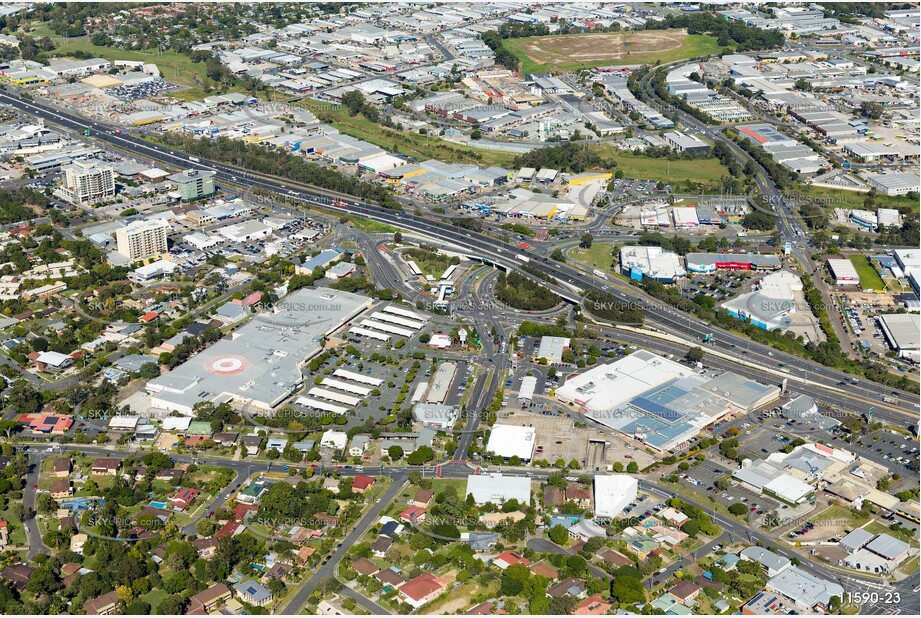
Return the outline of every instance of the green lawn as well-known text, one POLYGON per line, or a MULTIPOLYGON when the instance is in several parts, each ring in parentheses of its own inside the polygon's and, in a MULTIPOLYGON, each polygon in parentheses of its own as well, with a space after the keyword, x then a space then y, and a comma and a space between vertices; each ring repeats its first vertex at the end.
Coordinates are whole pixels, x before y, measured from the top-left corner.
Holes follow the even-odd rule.
POLYGON ((391 151, 410 156, 420 161, 434 158, 444 162, 476 164, 485 167, 493 165, 508 166, 515 157, 514 153, 468 147, 443 140, 437 137, 420 135, 416 133, 392 129, 370 121, 362 115, 351 116, 345 108, 325 102, 305 98, 301 103, 309 109, 322 121, 331 124, 342 132, 356 138, 364 140, 391 151))
POLYGON ((869 261, 867 257, 863 255, 852 255, 849 259, 854 266, 860 278, 860 286, 862 290, 871 289, 877 291, 884 291, 885 285, 878 273, 869 261))
POLYGON ((607 144, 597 146, 604 157, 617 162, 617 170, 621 170, 626 178, 666 182, 675 186, 679 183, 687 182, 714 185, 719 182, 720 178, 729 174, 728 169, 715 158, 694 160, 678 160, 670 161, 665 158, 654 158, 639 154, 629 153, 617 150, 607 144))
MULTIPOLYGON (((452 486, 456 489, 458 496, 465 496, 467 483, 466 479, 442 479, 436 478, 432 480, 432 489, 436 495, 445 490, 448 486, 452 486)), ((415 494, 412 487, 409 492, 411 496, 415 494)))
POLYGON ((503 40, 503 46, 521 61, 521 74, 550 71, 555 72, 569 72, 592 67, 641 64, 667 63, 693 57, 712 55, 721 51, 716 38, 708 35, 688 35, 678 30, 658 30, 646 32, 594 33, 532 37, 503 40), (650 45, 650 37, 665 37, 673 39, 684 38, 678 47, 650 45), (595 57, 591 56, 593 48, 599 54, 595 57), (539 44, 539 51, 533 48, 539 44))
POLYGON ((167 597, 169 593, 165 589, 158 588, 141 595, 140 599, 150 604, 152 610, 156 610, 161 602, 167 597))

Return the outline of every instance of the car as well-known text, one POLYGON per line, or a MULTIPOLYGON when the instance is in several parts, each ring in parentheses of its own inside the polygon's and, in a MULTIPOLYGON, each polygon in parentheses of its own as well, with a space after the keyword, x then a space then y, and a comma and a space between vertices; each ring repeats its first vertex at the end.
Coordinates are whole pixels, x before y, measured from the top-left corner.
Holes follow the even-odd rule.
POLYGON ((712 547, 712 551, 718 551, 722 550, 722 546, 721 544, 717 544, 712 547))

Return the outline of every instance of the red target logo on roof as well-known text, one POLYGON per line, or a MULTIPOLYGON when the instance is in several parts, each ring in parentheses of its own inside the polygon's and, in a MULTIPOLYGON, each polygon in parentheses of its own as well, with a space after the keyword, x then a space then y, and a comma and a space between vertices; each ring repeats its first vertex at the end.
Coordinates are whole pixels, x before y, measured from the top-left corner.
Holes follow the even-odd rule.
POLYGON ((220 375, 231 375, 240 373, 246 370, 250 366, 249 362, 245 357, 237 356, 223 356, 214 359, 207 363, 206 368, 210 373, 220 375))

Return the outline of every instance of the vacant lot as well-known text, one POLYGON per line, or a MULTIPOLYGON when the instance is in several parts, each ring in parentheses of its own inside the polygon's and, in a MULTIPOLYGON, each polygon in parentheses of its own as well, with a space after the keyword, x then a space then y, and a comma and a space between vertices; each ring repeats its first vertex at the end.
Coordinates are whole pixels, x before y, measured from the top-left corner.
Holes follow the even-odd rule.
POLYGON ((688 182, 717 187, 721 177, 729 174, 728 170, 717 158, 685 160, 680 159, 671 161, 665 158, 654 158, 644 155, 619 151, 607 144, 597 146, 606 160, 611 160, 617 163, 617 170, 622 171, 625 178, 648 180, 668 183, 677 188, 685 189, 684 185, 678 187, 679 183, 688 182))
POLYGON ((856 270, 860 278, 860 287, 864 290, 870 289, 880 291, 884 289, 885 285, 875 268, 871 264, 866 256, 860 255, 854 255, 849 257, 856 270))
POLYGON ((606 65, 640 64, 672 61, 715 53, 720 49, 715 38, 707 35, 689 35, 683 30, 664 30, 624 33, 607 33, 567 35, 556 35, 505 40, 503 45, 521 60, 523 73, 539 72, 548 70, 569 71, 606 65))

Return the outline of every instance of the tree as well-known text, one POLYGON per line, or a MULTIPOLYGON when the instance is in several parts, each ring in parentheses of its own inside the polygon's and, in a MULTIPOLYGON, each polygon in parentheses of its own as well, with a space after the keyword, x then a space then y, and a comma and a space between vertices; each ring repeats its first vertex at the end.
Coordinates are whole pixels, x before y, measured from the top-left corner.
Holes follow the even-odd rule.
POLYGON ((393 239, 394 243, 398 243, 397 244, 401 243, 403 239, 402 234, 402 233, 398 231, 394 233, 393 239))
POLYGON ((589 233, 585 233, 581 235, 580 242, 580 248, 587 249, 591 248, 593 241, 593 235, 589 233))
POLYGON ((747 513, 748 511, 747 507, 743 504, 737 502, 730 505, 728 510, 732 514, 737 516, 741 516, 747 513))
POLYGON ((160 376, 160 369, 158 364, 153 362, 146 362, 138 369, 138 374, 140 378, 148 380, 153 379, 160 376))
POLYGON ((548 533, 550 540, 558 545, 565 546, 568 544, 569 535, 567 529, 558 524, 549 529, 548 533))
POLYGON ((634 461, 632 461, 627 464, 626 471, 629 473, 634 474, 638 472, 638 464, 634 461))
POLYGON ((697 346, 696 346, 689 349, 686 355, 687 359, 692 362, 700 362, 703 360, 705 353, 703 349, 697 346))
POLYGON ((554 260, 562 263, 566 263, 566 257, 564 253, 560 248, 555 248, 549 257, 554 260))
POLYGON ((434 451, 429 446, 421 446, 410 454, 406 462, 411 465, 421 465, 434 460, 435 456, 434 451))
POLYGON ((404 454, 404 451, 402 447, 398 445, 393 445, 388 448, 388 455, 391 461, 397 461, 403 458, 404 454))
POLYGON ((617 574, 614 578, 611 585, 611 596, 622 604, 645 603, 646 598, 641 579, 635 576, 617 574))

